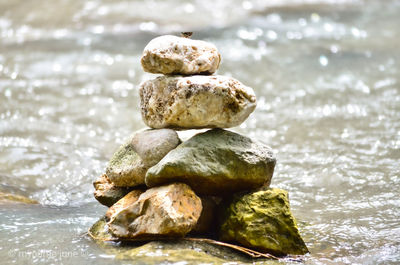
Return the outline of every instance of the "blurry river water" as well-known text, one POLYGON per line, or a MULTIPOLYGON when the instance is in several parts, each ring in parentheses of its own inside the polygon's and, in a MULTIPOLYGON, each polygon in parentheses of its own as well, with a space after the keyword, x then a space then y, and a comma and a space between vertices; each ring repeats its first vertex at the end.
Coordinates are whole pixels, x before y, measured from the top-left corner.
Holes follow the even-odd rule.
MULTIPOLYGON (((255 89, 258 101, 257 108, 247 121, 232 130, 261 140, 276 150, 278 161, 271 186, 289 190, 292 210, 299 222, 300 230, 311 252, 303 262, 307 264, 400 264, 400 1, 357 0, 227 1, 135 0, 131 1, 103 0, 84 1, 72 0, 0 0, 0 191, 23 195, 39 201, 40 205, 0 204, 0 259, 2 264, 91 264, 132 263, 136 261, 118 261, 83 234, 106 210, 93 197, 92 181, 104 171, 108 160, 117 147, 134 131, 144 128, 139 109, 138 84, 155 76, 142 72, 139 59, 144 46, 156 36, 194 30, 194 39, 202 39, 215 43, 223 57, 219 74, 232 76, 255 89)), ((186 264, 184 255, 180 264, 186 264)))

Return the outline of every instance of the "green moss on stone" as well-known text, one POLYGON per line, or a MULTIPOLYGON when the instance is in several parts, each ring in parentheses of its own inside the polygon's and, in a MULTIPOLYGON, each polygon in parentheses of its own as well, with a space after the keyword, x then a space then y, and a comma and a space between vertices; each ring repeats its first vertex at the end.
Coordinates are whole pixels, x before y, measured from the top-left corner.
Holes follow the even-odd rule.
POLYGON ((117 169, 118 168, 124 168, 128 165, 132 164, 132 162, 136 159, 140 159, 139 155, 135 152, 130 142, 126 142, 128 143, 123 144, 113 155, 109 162, 109 167, 117 169))
POLYGON ((118 149, 113 155, 108 164, 106 171, 106 175, 115 186, 122 187, 133 187, 139 185, 144 184, 144 178, 146 169, 143 165, 143 162, 141 158, 135 151, 129 140, 118 149))
POLYGON ((290 210, 288 195, 286 191, 275 188, 259 191, 241 196, 235 196, 233 200, 229 205, 222 218, 222 224, 220 230, 220 240, 236 242, 244 246, 278 255, 284 255, 289 254, 302 255, 309 252, 298 230, 296 221, 290 210))

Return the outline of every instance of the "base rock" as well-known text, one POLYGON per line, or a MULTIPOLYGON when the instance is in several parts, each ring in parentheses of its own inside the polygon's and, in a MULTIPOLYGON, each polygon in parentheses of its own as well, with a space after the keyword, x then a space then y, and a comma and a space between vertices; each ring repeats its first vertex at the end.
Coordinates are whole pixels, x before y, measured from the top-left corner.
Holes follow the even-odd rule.
POLYGON ((296 222, 290 210, 288 197, 288 193, 282 189, 272 188, 271 189, 263 190, 241 196, 235 196, 233 200, 229 205, 222 218, 222 224, 220 230, 220 240, 231 242, 236 242, 246 247, 252 248, 264 252, 271 253, 277 255, 284 255, 288 254, 301 255, 308 253, 308 250, 298 230, 296 222))

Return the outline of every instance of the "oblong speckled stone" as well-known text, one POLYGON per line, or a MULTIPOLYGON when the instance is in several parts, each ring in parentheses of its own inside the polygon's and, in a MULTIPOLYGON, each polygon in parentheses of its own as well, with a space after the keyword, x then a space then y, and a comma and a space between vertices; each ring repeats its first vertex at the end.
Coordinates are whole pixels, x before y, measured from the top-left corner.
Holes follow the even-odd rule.
POLYGON ((193 75, 194 74, 212 74, 218 69, 221 58, 217 50, 216 46, 208 42, 169 35, 164 35, 151 40, 145 48, 141 59, 141 63, 144 71, 152 73, 171 74, 193 75))
POLYGON ((142 83, 140 87, 141 111, 143 120, 149 127, 156 128, 182 128, 186 129, 203 128, 225 128, 237 126, 244 122, 247 118, 254 110, 256 106, 256 98, 253 89, 244 85, 236 79, 224 76, 210 76, 196 75, 194 76, 163 76, 142 83))

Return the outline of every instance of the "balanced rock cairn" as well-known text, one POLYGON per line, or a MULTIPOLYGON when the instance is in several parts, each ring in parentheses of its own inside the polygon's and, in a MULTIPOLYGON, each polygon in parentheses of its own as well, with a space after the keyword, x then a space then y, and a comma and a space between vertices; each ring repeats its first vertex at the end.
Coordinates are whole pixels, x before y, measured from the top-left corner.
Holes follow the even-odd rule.
MULTIPOLYGON (((221 57, 213 43, 168 35, 155 38, 145 47, 141 61, 144 71, 163 75, 140 84, 140 103, 142 118, 151 129, 136 132, 115 153, 109 162, 105 173, 94 182, 96 200, 109 207, 105 215, 103 230, 114 240, 154 240, 166 238, 184 238, 187 234, 207 236, 276 255, 304 254, 308 251, 299 233, 295 220, 290 211, 287 191, 269 187, 276 162, 272 149, 262 143, 239 134, 222 129, 237 126, 244 122, 256 107, 256 97, 254 91, 234 78, 213 74, 219 67, 221 57), (195 135, 182 143, 175 129, 197 129, 211 128, 195 135)), ((91 228, 93 235, 97 226, 91 228)))

